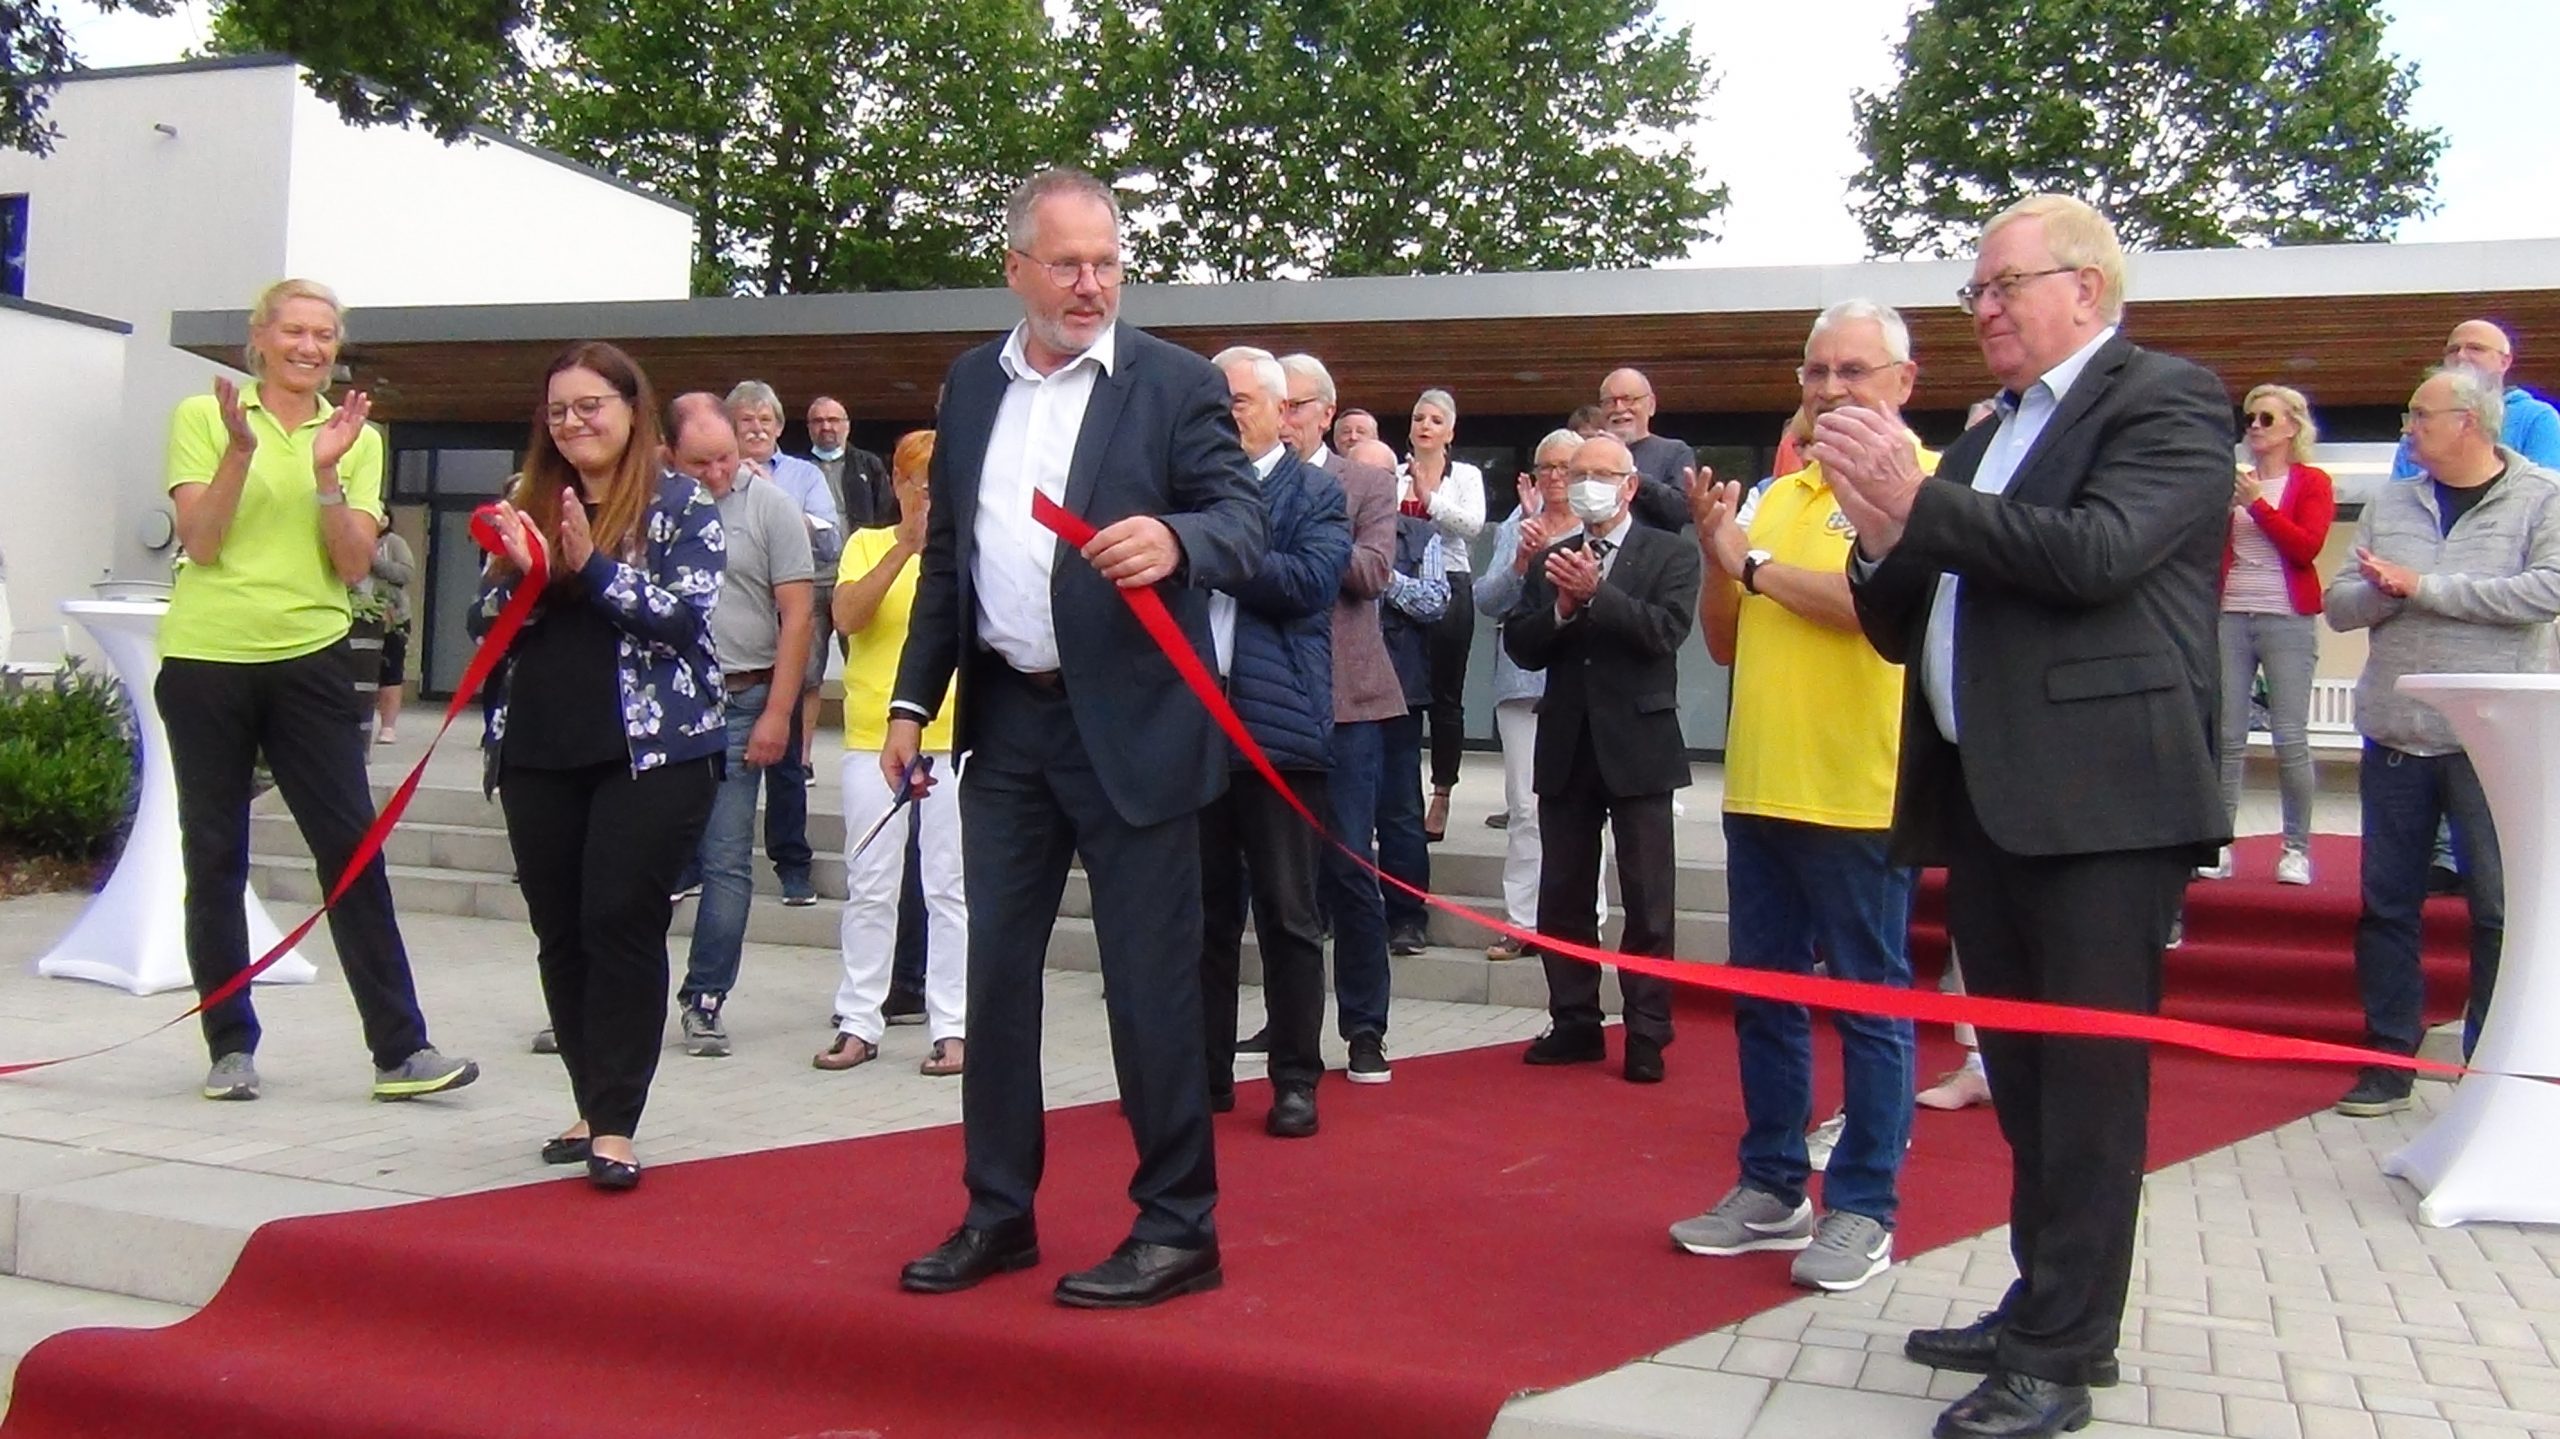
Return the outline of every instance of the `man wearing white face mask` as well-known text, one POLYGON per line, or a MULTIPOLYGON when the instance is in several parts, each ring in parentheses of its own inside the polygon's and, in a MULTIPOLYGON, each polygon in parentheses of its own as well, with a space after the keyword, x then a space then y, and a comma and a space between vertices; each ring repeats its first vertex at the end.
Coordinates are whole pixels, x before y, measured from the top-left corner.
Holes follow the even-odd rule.
MULTIPOLYGON (((1522 594, 1504 620, 1504 649, 1521 668, 1547 672, 1535 743, 1535 785, 1544 850, 1538 907, 1540 931, 1559 939, 1596 945, 1602 828, 1614 836, 1625 919, 1620 952, 1668 959, 1674 935, 1673 792, 1691 782, 1678 715, 1677 651, 1694 621, 1703 568, 1697 546, 1675 533, 1636 525, 1629 510, 1641 477, 1624 443, 1602 435, 1582 442, 1571 454, 1566 496, 1583 532, 1549 545, 1529 568, 1522 594)), ((1578 959, 1546 957, 1551 1026, 1523 1055, 1533 1065, 1596 1062, 1606 1057, 1598 970, 1578 959)), ((1623 1073, 1631 1083, 1656 1083, 1663 1078, 1663 1050, 1672 1037, 1668 984, 1622 971, 1626 1041, 1623 1073)))

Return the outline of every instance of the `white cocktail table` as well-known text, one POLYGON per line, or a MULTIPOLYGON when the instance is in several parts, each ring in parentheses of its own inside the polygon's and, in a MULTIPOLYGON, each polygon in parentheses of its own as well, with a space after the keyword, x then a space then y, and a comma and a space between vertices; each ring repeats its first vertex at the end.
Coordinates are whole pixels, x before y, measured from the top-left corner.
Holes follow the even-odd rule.
MULTIPOLYGON (((113 665, 131 703, 141 752, 140 794, 132 831, 108 883, 89 903, 73 927, 36 965, 41 975, 96 981, 144 995, 191 987, 184 928, 184 884, 174 778, 164 725, 153 697, 159 665, 155 632, 169 605, 158 599, 65 600, 60 607, 94 637, 113 665)), ((282 935, 257 896, 243 889, 252 958, 276 944, 282 935)), ((260 977, 261 982, 306 983, 316 977, 315 967, 296 950, 282 957, 260 977)))
MULTIPOLYGON (((2470 1063, 2511 1075, 2560 1075, 2560 933, 2549 908, 2560 870, 2560 674, 2430 675, 2404 676, 2398 687, 2444 714, 2462 741, 2492 809, 2503 864, 2506 929, 2495 993, 2470 1063)), ((2384 1162, 2385 1172, 2408 1180, 2422 1192, 2420 1218, 2435 1227, 2485 1220, 2560 1224, 2560 1086, 2527 1079, 2475 1074, 2460 1080, 2451 1103, 2418 1137, 2384 1162)))

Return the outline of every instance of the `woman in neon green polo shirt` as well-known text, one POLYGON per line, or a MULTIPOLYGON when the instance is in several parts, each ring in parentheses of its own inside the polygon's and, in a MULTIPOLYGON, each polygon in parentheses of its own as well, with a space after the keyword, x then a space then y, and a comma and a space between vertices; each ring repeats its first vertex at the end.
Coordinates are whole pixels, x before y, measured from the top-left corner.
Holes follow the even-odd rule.
MULTIPOLYGON (((262 752, 327 885, 341 873, 375 816, 349 653, 350 586, 367 575, 382 508, 383 442, 364 422, 369 406, 361 391, 336 408, 325 398, 343 337, 343 309, 326 285, 290 278, 267 288, 253 308, 246 359, 255 381, 246 392, 217 376, 212 393, 182 400, 172 419, 168 479, 183 556, 160 637, 163 662, 155 695, 167 728, 178 794, 190 968, 199 995, 210 994, 250 964, 244 906, 253 774, 262 752)), ((471 1083, 477 1065, 439 1054, 428 1041, 383 862, 377 855, 328 916, 332 935, 373 1058, 375 1099, 407 1099, 471 1083)), ((202 1091, 209 1099, 256 1099, 259 1082, 252 1058, 261 1032, 246 988, 201 1016, 213 1066, 202 1091)))

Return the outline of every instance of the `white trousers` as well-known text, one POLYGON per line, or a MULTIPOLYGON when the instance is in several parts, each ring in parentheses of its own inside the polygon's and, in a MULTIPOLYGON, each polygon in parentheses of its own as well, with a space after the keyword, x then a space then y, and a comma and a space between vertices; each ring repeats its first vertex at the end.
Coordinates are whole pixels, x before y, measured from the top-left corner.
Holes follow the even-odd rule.
MULTIPOLYGON (((1506 916, 1517 928, 1534 929, 1536 925, 1542 850, 1533 772, 1537 725, 1536 698, 1517 698, 1498 702, 1495 715, 1498 741, 1503 755, 1506 848, 1503 879, 1506 916)), ((1597 924, 1604 930, 1609 916, 1605 879, 1598 900, 1597 924)), ((1610 840, 1604 828, 1602 874, 1609 872, 1610 840)))
MULTIPOLYGON (((927 918, 927 958, 924 997, 929 1037, 934 1040, 965 1038, 967 910, 961 857, 960 764, 956 757, 938 757, 936 783, 916 807, 922 886, 927 918)), ((876 1044, 885 1032, 883 1008, 890 987, 907 850, 902 840, 903 818, 892 821, 863 854, 847 858, 848 895, 839 925, 843 974, 833 1007, 840 1032, 876 1044)), ((848 844, 868 828, 892 798, 873 751, 849 750, 843 756, 841 778, 848 844)))

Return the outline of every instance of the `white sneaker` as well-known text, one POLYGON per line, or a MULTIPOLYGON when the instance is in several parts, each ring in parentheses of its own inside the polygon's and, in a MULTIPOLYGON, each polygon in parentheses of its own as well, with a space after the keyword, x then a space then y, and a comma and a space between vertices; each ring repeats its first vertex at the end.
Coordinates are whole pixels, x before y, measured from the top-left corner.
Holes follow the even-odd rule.
POLYGON ((2277 883, 2285 885, 2306 886, 2312 883, 2312 867, 2307 851, 2288 848, 2283 851, 2277 863, 2275 872, 2277 883))
POLYGON ((2234 856, 2232 846, 2224 846, 2219 850, 2215 864, 2197 868, 2195 874, 2197 878, 2216 880, 2232 878, 2234 871, 2234 856))
POLYGON ((1845 1110, 1841 1110, 1807 1133, 1806 1142, 1809 1166, 1815 1172, 1826 1172, 1828 1163, 1845 1129, 1845 1110))

